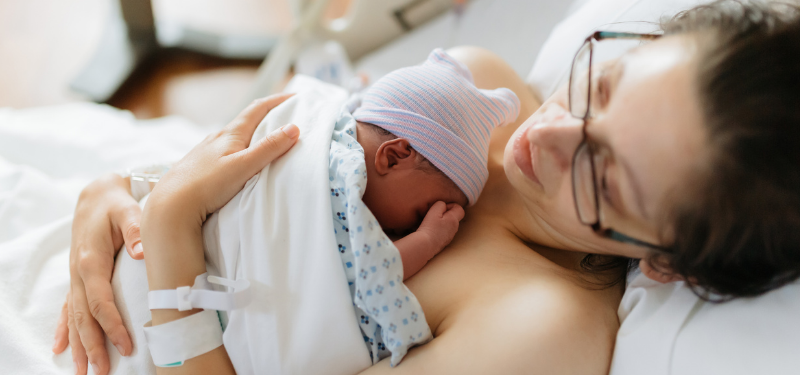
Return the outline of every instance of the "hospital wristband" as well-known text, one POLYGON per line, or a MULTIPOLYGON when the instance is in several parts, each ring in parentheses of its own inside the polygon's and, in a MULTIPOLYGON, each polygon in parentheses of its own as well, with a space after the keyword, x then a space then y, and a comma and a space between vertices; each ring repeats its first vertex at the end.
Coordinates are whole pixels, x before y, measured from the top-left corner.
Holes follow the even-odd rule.
POLYGON ((149 321, 145 326, 144 333, 154 364, 160 367, 169 367, 180 366, 187 360, 208 352, 222 345, 222 333, 224 328, 216 310, 230 311, 245 307, 250 303, 249 283, 247 279, 232 280, 204 273, 196 276, 193 287, 186 286, 167 290, 156 290, 148 292, 148 309, 174 309, 185 311, 200 308, 206 309, 203 312, 153 327, 149 321), (227 291, 214 290, 214 285, 226 288, 227 291))
POLYGON ((187 360, 207 353, 223 345, 222 328, 217 312, 213 310, 205 310, 199 313, 163 324, 151 327, 151 322, 147 322, 144 327, 145 339, 155 366, 168 367, 180 366, 187 360))

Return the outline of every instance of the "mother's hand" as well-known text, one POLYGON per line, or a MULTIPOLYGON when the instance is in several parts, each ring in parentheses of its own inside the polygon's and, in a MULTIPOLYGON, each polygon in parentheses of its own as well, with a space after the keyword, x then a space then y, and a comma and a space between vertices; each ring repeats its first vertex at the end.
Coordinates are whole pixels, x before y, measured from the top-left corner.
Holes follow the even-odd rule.
POLYGON ((142 212, 138 204, 130 194, 130 181, 117 175, 109 175, 94 181, 81 192, 74 214, 70 252, 70 290, 58 321, 53 351, 58 354, 64 351, 69 343, 72 348, 73 361, 79 374, 86 373, 88 360, 100 374, 110 367, 105 342, 106 333, 121 355, 132 353, 132 343, 129 335, 123 324, 114 300, 110 282, 117 252, 124 242, 128 253, 135 259, 143 259, 140 240, 139 225, 142 212))
POLYGON ((159 182, 149 199, 148 207, 161 207, 168 206, 173 209, 179 209, 182 217, 193 216, 201 225, 207 216, 219 209, 237 194, 249 179, 293 146, 299 135, 299 130, 296 125, 290 124, 275 131, 251 146, 251 138, 257 126, 270 110, 289 98, 293 94, 278 94, 254 101, 230 123, 220 131, 210 135, 196 146, 167 173, 159 182))
MULTIPOLYGON (((138 260, 144 257, 140 240, 140 225, 142 212, 130 191, 130 181, 116 175, 109 175, 93 182, 82 191, 74 216, 70 257, 71 286, 57 326, 53 351, 58 354, 64 351, 69 343, 78 375, 87 373, 87 359, 99 374, 105 374, 110 368, 104 332, 123 356, 132 353, 132 343, 115 304, 110 282, 117 250, 124 244, 131 257, 138 260)), ((285 126, 280 134, 273 134, 248 149, 250 138, 257 125, 269 110, 287 99, 290 95, 279 95, 256 101, 221 132, 211 135, 175 166, 174 178, 164 178, 171 182, 161 190, 191 191, 199 188, 204 194, 193 194, 191 199, 204 204, 196 207, 195 213, 210 213, 220 207, 232 197, 250 177, 293 145, 299 131, 295 126, 285 126), (245 173, 239 180, 232 178, 237 173, 245 173), (175 182, 179 179, 187 182, 187 187, 175 182)), ((176 199, 176 203, 186 202, 182 199, 176 199)))
MULTIPOLYGON (((146 263, 149 290, 172 289, 193 284, 196 276, 206 272, 203 250, 202 225, 207 215, 219 209, 237 194, 250 178, 293 146, 300 134, 296 125, 288 125, 276 130, 254 144, 249 143, 257 126, 270 110, 287 99, 290 95, 276 95, 254 102, 221 131, 208 137, 171 168, 158 183, 152 193, 144 210, 142 224, 142 242, 148 250, 146 263)), ((157 368, 157 373, 188 374, 233 374, 234 370, 223 345, 206 353, 188 360, 181 366, 167 369, 157 368)), ((153 309, 151 313, 153 327, 196 313, 199 309, 187 311, 164 309, 153 309)))

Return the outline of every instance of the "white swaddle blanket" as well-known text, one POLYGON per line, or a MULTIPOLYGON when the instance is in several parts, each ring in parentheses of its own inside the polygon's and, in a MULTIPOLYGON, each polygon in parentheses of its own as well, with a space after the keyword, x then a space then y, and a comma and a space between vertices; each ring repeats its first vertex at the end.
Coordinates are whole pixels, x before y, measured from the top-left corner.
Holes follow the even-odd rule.
POLYGON ((251 284, 252 301, 246 308, 229 312, 227 326, 223 336, 224 343, 238 374, 264 373, 275 374, 354 374, 371 364, 353 312, 352 299, 336 248, 331 213, 328 173, 330 139, 335 120, 348 96, 345 90, 303 77, 294 79, 288 90, 300 93, 271 112, 258 127, 252 139, 260 139, 270 132, 288 123, 298 124, 301 131, 301 138, 291 151, 248 181, 240 193, 217 213, 217 220, 208 222, 205 228, 209 271, 231 279, 248 279, 251 284), (211 228, 217 222, 217 232, 211 228))
MULTIPOLYGON (((253 136, 254 142, 284 124, 293 123, 300 127, 301 137, 293 149, 248 181, 240 192, 218 212, 210 217, 203 229, 208 273, 230 279, 247 279, 250 283, 251 302, 245 307, 223 314, 225 347, 238 374, 354 374, 372 365, 365 341, 383 338, 392 354, 392 363, 397 364, 409 347, 430 340, 431 334, 416 298, 403 286, 400 256, 360 199, 366 181, 362 176, 364 158, 353 135, 355 121, 343 107, 348 94, 342 89, 300 76, 294 79, 287 90, 298 93, 264 118, 253 136), (340 214, 347 213, 346 225, 351 226, 350 241, 335 237, 331 203, 331 184, 337 180, 341 186, 340 214), (374 322, 360 325, 355 316, 354 295, 359 314, 368 314, 374 322), (335 141, 338 169, 333 167, 332 133, 335 141), (362 250, 345 252, 337 243, 362 250), (375 322, 385 326, 383 331, 374 326, 375 322), (344 126, 335 134, 334 124, 344 126)), ((135 334, 139 350, 132 358, 118 358, 117 373, 138 372, 153 368, 144 345, 141 325, 148 320, 144 266, 124 254, 119 257, 113 283, 119 305, 126 310, 124 319, 135 334)))
MULTIPOLYGON (((328 172, 331 136, 337 118, 348 95, 340 88, 300 76, 294 79, 286 91, 300 92, 268 114, 252 138, 260 139, 273 130, 288 123, 297 124, 301 130, 300 140, 285 156, 268 166, 246 183, 244 188, 217 213, 211 216, 204 227, 208 273, 231 279, 249 279, 252 301, 245 308, 228 312, 223 342, 238 374, 354 374, 372 365, 354 310, 353 301, 334 235, 328 172)), ((140 328, 148 319, 143 264, 123 254, 118 261, 113 284, 119 304, 128 310, 124 319, 135 334, 139 352, 132 358, 121 358, 117 373, 140 371, 153 365, 146 350, 140 350, 144 342, 140 328)))

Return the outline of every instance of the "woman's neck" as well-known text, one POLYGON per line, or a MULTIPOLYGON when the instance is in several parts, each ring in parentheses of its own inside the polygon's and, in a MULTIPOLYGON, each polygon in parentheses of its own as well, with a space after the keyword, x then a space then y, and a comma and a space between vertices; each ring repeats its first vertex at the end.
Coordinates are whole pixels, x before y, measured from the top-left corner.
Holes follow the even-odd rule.
POLYGON ((486 185, 477 204, 469 209, 467 214, 483 225, 492 226, 491 230, 505 232, 510 237, 514 237, 531 249, 549 260, 567 269, 577 269, 580 262, 586 254, 580 252, 555 249, 540 244, 553 241, 544 241, 549 235, 543 226, 543 222, 526 209, 524 202, 521 197, 507 179, 502 164, 495 160, 489 163, 489 177, 486 185))

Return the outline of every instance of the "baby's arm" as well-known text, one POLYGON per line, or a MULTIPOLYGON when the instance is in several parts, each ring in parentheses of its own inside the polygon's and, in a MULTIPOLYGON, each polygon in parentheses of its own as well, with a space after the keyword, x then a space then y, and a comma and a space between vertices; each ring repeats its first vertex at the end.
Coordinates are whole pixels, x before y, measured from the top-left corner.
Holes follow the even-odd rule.
POLYGON ((394 242, 400 253, 403 265, 404 280, 409 278, 419 271, 425 264, 451 242, 465 213, 462 207, 456 204, 449 204, 439 201, 430 208, 419 228, 414 232, 394 242))

